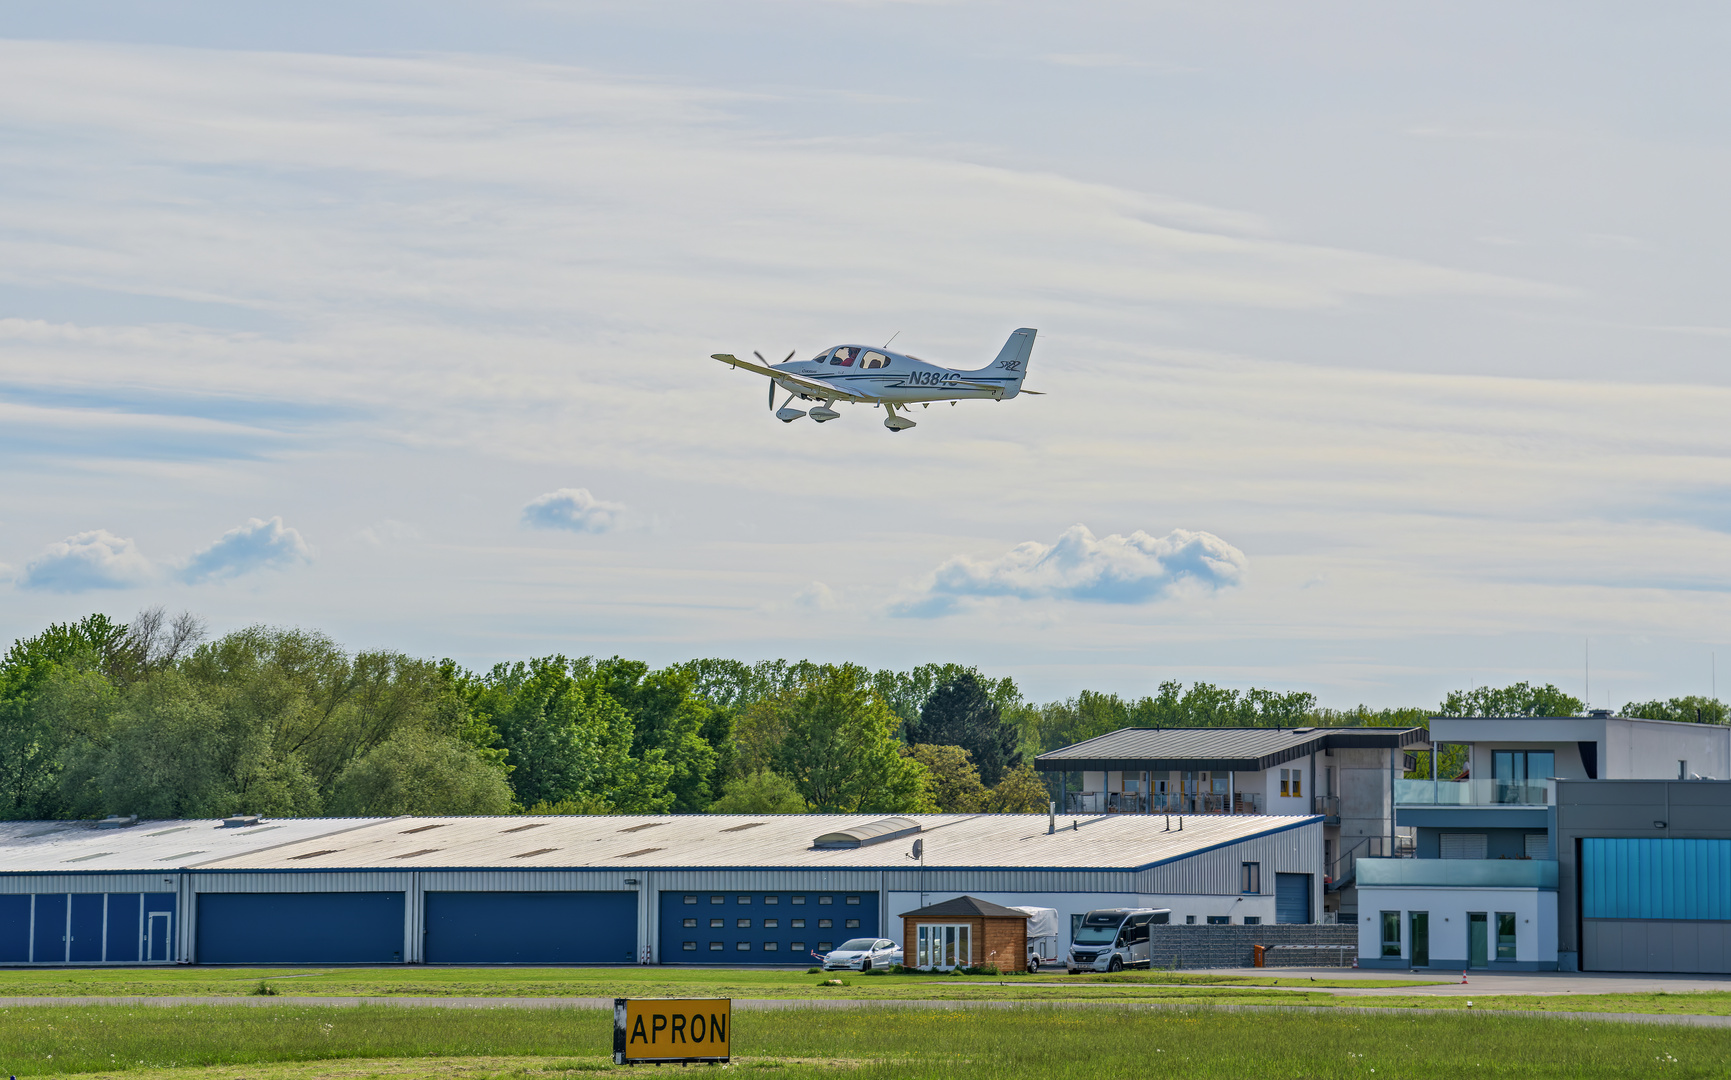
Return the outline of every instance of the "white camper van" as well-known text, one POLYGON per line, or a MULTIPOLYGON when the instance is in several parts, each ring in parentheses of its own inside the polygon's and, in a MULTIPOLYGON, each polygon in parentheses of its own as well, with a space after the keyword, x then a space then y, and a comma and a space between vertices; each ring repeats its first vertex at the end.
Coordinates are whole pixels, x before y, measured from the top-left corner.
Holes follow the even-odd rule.
POLYGON ((1066 964, 1067 971, 1072 974, 1084 971, 1118 971, 1128 967, 1148 967, 1150 963, 1149 925, 1169 923, 1170 909, 1144 909, 1116 908, 1090 911, 1084 917, 1074 933, 1066 964))
POLYGON ((1061 959, 1059 950, 1058 917, 1056 909, 1028 906, 1014 906, 1014 910, 1029 913, 1026 932, 1027 944, 1026 968, 1029 973, 1037 972, 1042 965, 1056 965, 1061 959))

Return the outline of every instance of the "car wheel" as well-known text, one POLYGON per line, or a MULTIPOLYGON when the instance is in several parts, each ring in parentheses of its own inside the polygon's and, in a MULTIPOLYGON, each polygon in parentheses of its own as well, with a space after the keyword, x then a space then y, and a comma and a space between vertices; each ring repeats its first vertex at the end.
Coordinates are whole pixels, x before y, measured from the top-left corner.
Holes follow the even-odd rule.
POLYGON ((1122 970, 1124 965, 1119 957, 1115 956, 1109 962, 1107 971, 1112 972, 1118 972, 1122 970))
POLYGON ((1038 973, 1040 967, 1040 960, 1036 957, 1029 957, 1027 964, 1027 969, 1030 974, 1038 973))
POLYGON ((870 972, 873 966, 870 959, 867 959, 862 962, 861 969, 862 973, 870 972))

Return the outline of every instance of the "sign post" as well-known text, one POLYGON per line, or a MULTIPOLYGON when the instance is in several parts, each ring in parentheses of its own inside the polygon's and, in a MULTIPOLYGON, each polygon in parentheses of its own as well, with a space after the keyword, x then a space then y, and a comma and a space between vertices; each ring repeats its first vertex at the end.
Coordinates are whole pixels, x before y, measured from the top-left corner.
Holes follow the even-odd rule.
POLYGON ((731 999, 615 999, 614 1064, 726 1063, 730 1061, 731 999))

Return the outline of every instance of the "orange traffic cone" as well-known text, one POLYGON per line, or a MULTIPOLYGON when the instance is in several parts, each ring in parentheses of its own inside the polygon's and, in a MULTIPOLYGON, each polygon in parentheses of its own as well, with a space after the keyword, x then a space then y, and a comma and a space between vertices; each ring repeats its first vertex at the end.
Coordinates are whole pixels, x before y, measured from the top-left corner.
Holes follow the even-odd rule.
POLYGON ((1462 973, 1461 985, 1468 985, 1467 974, 1464 970, 1462 973))

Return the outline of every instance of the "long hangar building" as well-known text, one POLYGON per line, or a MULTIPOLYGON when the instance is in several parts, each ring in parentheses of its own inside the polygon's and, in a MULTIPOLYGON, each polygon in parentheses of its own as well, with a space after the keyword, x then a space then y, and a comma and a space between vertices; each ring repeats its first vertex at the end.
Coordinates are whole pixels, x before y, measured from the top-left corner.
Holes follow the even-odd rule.
POLYGON ((1108 815, 1051 820, 1046 815, 704 816, 329 819, 138 822, 33 822, 0 824, 0 964, 296 963, 606 964, 658 963, 798 965, 852 937, 899 937, 902 913, 963 893, 1000 904, 1051 907, 1060 912, 1060 948, 1068 948, 1071 919, 1095 907, 1170 907, 1173 923, 1311 921, 1321 909, 1322 821, 1321 817, 1108 815))

